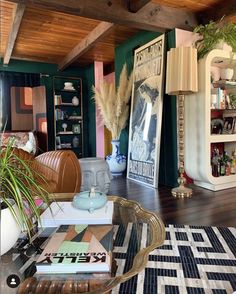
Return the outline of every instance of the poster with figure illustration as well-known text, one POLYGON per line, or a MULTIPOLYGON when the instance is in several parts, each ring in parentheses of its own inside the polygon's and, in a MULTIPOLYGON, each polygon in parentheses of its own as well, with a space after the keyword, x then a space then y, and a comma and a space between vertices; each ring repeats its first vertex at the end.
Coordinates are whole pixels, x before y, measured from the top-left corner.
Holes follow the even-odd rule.
POLYGON ((165 41, 165 36, 163 34, 145 45, 135 50, 134 57, 133 83, 131 105, 130 125, 129 132, 129 142, 128 155, 127 176, 128 178, 156 188, 158 185, 158 179, 161 133, 162 114, 163 96, 164 69, 165 41))

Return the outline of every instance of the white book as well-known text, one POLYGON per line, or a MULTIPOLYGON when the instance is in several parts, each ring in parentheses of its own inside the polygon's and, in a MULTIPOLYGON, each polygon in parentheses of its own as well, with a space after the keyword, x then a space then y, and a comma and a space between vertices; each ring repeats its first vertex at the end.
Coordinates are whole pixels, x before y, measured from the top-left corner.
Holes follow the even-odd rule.
POLYGON ((113 201, 108 201, 102 208, 94 210, 92 213, 86 210, 77 209, 72 206, 72 202, 52 202, 50 206, 51 211, 49 207, 42 213, 40 218, 41 220, 41 225, 39 222, 39 226, 44 227, 56 227, 60 225, 83 224, 112 224, 113 208, 113 201))

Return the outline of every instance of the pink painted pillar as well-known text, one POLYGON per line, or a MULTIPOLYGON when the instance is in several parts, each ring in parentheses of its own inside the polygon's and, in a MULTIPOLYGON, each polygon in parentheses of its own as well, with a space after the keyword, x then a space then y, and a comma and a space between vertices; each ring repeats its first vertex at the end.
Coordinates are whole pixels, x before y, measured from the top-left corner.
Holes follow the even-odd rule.
MULTIPOLYGON (((104 131, 104 127, 101 123, 101 118, 98 109, 96 105, 96 156, 104 158, 105 156, 104 152, 105 148, 104 131)), ((103 62, 99 62, 95 61, 94 64, 95 82, 95 87, 99 87, 98 86, 100 82, 103 78, 103 62)))

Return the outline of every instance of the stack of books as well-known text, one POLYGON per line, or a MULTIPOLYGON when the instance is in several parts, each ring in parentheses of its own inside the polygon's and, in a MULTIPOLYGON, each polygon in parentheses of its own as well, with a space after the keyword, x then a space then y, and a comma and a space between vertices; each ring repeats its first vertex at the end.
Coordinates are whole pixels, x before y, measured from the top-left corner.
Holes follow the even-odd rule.
POLYGON ((36 262, 37 274, 82 273, 92 273, 111 272, 113 240, 113 225, 61 225, 52 236, 40 256, 36 262))

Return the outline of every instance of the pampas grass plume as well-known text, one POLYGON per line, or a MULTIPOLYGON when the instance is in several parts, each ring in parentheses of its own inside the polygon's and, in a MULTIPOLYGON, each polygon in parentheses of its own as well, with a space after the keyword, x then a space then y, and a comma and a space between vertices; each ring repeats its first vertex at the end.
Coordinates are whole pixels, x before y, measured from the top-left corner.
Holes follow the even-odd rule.
POLYGON ((94 94, 92 98, 95 102, 99 109, 102 120, 102 122, 112 134, 112 139, 119 139, 122 130, 126 125, 129 114, 129 102, 131 93, 132 85, 132 72, 128 79, 127 66, 128 65, 124 64, 121 72, 120 77, 119 84, 116 91, 115 83, 109 83, 104 80, 101 81, 98 88, 92 87, 92 90, 94 94))

